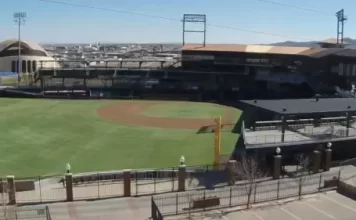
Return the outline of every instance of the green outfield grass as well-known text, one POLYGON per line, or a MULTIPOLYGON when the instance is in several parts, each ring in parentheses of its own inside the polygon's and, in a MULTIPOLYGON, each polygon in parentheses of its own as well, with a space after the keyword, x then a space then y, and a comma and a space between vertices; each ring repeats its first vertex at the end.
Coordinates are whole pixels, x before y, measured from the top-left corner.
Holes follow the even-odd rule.
MULTIPOLYGON (((0 175, 32 176, 37 175, 47 175, 57 173, 64 173, 67 161, 71 164, 73 173, 79 172, 113 170, 132 168, 150 168, 174 166, 178 165, 180 156, 185 155, 187 164, 191 165, 212 163, 213 157, 213 133, 199 134, 192 130, 181 130, 150 128, 121 125, 117 123, 103 120, 96 115, 96 109, 101 106, 115 102, 120 103, 120 101, 58 100, 23 99, 0 99, 0 175)), ((239 136, 230 132, 222 132, 222 153, 227 154, 231 152, 239 136)), ((237 110, 236 116, 240 115, 237 110)))
POLYGON ((210 119, 215 118, 219 116, 223 116, 225 114, 225 110, 221 106, 208 103, 195 103, 193 102, 188 105, 184 102, 181 103, 177 102, 169 102, 162 104, 154 105, 142 112, 141 114, 152 117, 163 117, 186 118, 195 118, 210 119))

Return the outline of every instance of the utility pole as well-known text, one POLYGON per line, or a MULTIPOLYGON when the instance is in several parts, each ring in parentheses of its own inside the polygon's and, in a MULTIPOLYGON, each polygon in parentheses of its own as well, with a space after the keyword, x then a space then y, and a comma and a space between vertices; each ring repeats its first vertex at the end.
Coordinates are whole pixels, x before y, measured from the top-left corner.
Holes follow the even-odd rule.
POLYGON ((13 14, 14 22, 18 24, 18 60, 17 64, 18 80, 18 84, 20 84, 21 78, 21 58, 21 24, 22 26, 25 22, 26 16, 26 12, 16 12, 13 14))

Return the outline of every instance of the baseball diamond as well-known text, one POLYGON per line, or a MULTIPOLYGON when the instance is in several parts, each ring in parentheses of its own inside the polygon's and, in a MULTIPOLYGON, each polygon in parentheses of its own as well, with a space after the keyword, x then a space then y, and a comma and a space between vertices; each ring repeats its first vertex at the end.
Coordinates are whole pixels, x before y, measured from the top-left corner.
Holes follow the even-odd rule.
POLYGON ((232 129, 239 118, 241 112, 233 108, 216 104, 181 101, 177 102, 173 101, 113 100, 78 100, 42 99, 16 99, 2 98, 0 109, 0 150, 2 157, 0 161, 0 176, 14 175, 18 178, 37 175, 52 175, 65 172, 67 162, 71 164, 74 173, 129 169, 170 167, 178 165, 180 156, 185 155, 187 165, 206 164, 212 164, 214 155, 214 117, 223 116, 223 127, 221 149, 223 155, 231 155, 240 136, 232 129))
MULTIPOLYGON (((153 127, 160 128, 183 129, 199 129, 204 126, 214 126, 213 118, 186 118, 164 117, 150 117, 140 113, 157 105, 161 106, 163 109, 162 102, 126 102, 121 104, 116 104, 102 107, 97 110, 97 114, 101 117, 105 119, 119 122, 124 124, 131 125, 153 127)), ((222 114, 223 112, 223 124, 226 124, 228 126, 233 127, 234 123, 233 118, 233 112, 236 110, 232 108, 228 108, 217 105, 210 108, 215 107, 223 109, 222 114)), ((185 109, 189 109, 185 102, 180 104, 185 109)), ((208 107, 208 104, 203 106, 208 107)))

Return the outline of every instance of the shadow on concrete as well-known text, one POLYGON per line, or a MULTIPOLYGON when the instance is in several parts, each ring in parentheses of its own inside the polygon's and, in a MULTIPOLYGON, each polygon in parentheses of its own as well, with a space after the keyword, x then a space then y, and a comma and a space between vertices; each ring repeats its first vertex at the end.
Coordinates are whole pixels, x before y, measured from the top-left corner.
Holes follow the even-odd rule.
POLYGON ((192 173, 190 175, 190 179, 188 184, 188 188, 197 187, 203 187, 207 189, 213 189, 217 187, 217 186, 226 183, 226 185, 228 180, 227 176, 227 172, 224 170, 207 170, 209 171, 192 173), (197 181, 197 184, 192 182, 197 181))

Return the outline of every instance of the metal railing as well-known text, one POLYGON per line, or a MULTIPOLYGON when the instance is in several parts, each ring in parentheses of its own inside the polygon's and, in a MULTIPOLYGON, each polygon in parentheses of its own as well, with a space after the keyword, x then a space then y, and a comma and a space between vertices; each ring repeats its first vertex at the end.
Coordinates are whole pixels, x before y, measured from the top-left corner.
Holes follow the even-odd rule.
POLYGON ((122 172, 116 173, 96 173, 84 175, 73 176, 73 200, 90 199, 95 199, 108 198, 119 197, 124 195, 123 187, 123 183, 122 172))
POLYGON ((40 203, 58 201, 66 201, 66 191, 63 182, 63 175, 54 175, 56 176, 51 176, 23 178, 16 178, 16 182, 24 184, 23 185, 21 190, 17 185, 16 190, 16 201, 19 203, 40 203))
POLYGON ((42 70, 46 71, 48 70, 52 71, 61 70, 71 70, 75 69, 80 70, 114 70, 118 69, 125 70, 135 69, 148 70, 156 70, 164 68, 168 68, 177 63, 180 63, 175 59, 171 60, 163 59, 133 59, 111 60, 86 60, 61 60, 43 61, 39 61, 38 69, 42 71, 42 70))
POLYGON ((354 180, 356 177, 356 175, 354 171, 356 164, 356 158, 353 158, 340 162, 339 167, 338 179, 339 179, 337 190, 337 192, 343 195, 352 199, 356 200, 356 189, 354 184, 354 180))
POLYGON ((9 207, 3 207, 3 208, 0 212, 0 220, 25 220, 29 219, 34 220, 52 220, 49 210, 48 206, 42 207, 13 207, 7 206, 9 207))
POLYGON ((294 178, 264 181, 249 183, 242 183, 230 187, 216 188, 209 190, 203 190, 164 195, 157 195, 152 197, 152 201, 154 204, 155 212, 159 212, 163 216, 185 214, 213 209, 233 207, 234 206, 245 206, 249 207, 250 204, 271 201, 293 197, 297 197, 301 198, 302 195, 310 194, 319 192, 323 190, 328 190, 334 188, 336 184, 329 184, 327 181, 334 180, 337 175, 337 171, 333 173, 325 173, 301 176, 294 178))
MULTIPOLYGON (((346 122, 347 118, 343 116, 344 117, 329 117, 321 118, 321 119, 317 121, 317 120, 311 118, 293 119, 286 120, 286 124, 291 127, 296 127, 298 128, 302 126, 314 125, 315 122, 320 125, 340 125, 344 122, 346 122)), ((255 129, 261 130, 270 129, 275 129, 282 126, 282 120, 275 120, 273 121, 256 121, 254 125, 255 129)))
POLYGON ((163 220, 164 217, 162 215, 154 201, 152 197, 151 199, 151 216, 153 220, 163 220))
MULTIPOLYGON (((73 200, 98 199, 120 197, 124 196, 124 178, 123 171, 110 171, 112 172, 91 173, 75 174, 72 176, 73 200)), ((21 177, 15 177, 15 192, 16 202, 19 204, 41 203, 59 201, 66 201, 67 197, 66 192, 65 175, 51 175, 53 176, 21 177)), ((178 167, 170 167, 170 168, 139 170, 132 170, 130 178, 131 180, 131 195, 136 196, 157 194, 160 193, 178 192, 178 167)), ((225 170, 226 164, 219 164, 218 167, 212 165, 190 166, 186 166, 186 188, 189 190, 216 187, 227 185, 227 176, 225 170)), ((0 199, 8 200, 7 189, 7 179, 3 178, 0 184, 0 189, 5 189, 0 199)))
MULTIPOLYGON (((350 128, 348 136, 347 133, 346 128, 344 129, 336 129, 332 131, 330 130, 322 132, 310 131, 303 132, 292 134, 284 134, 284 142, 288 143, 289 142, 313 142, 322 140, 326 140, 333 141, 339 139, 351 137, 356 137, 356 130, 350 128)), ((277 134, 269 135, 260 135, 260 133, 248 132, 244 131, 244 140, 246 144, 273 144, 282 143, 282 133, 276 131, 277 134)))
POLYGON ((140 195, 153 194, 167 192, 175 192, 178 188, 178 179, 177 175, 178 169, 177 167, 171 167, 173 168, 159 169, 149 170, 145 171, 141 170, 137 170, 133 172, 131 178, 134 185, 133 194, 137 196, 140 195))
POLYGON ((339 167, 339 172, 338 177, 340 181, 341 181, 356 177, 356 174, 351 176, 349 175, 348 174, 348 170, 347 170, 349 165, 354 166, 356 166, 356 158, 351 158, 353 159, 350 159, 340 162, 339 167))

